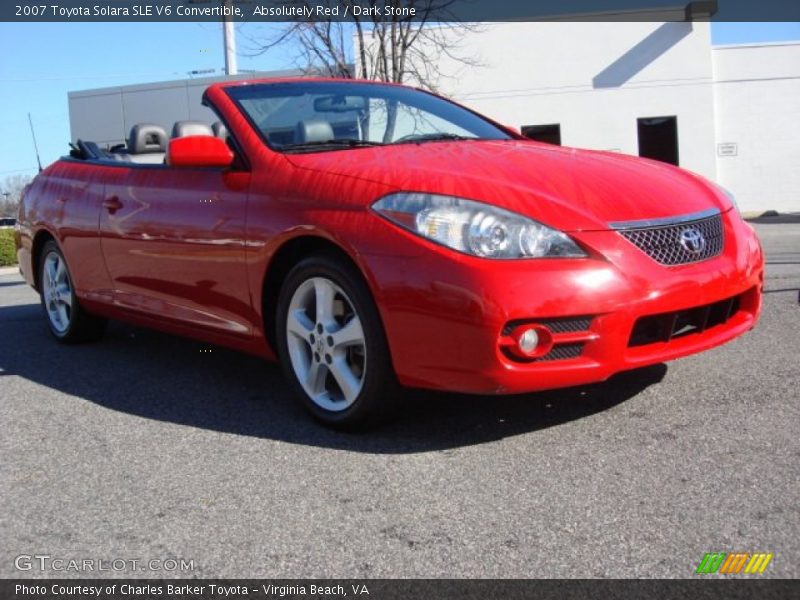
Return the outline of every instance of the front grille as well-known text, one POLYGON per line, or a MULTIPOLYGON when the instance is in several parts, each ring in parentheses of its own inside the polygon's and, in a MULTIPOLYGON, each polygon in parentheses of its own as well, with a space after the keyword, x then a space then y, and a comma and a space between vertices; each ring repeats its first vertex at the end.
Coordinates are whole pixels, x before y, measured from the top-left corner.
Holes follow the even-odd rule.
POLYGON ((529 363, 564 360, 576 358, 580 357, 583 351, 584 343, 575 343, 555 344, 548 353, 543 356, 536 358, 523 358, 514 354, 505 347, 501 350, 506 358, 518 363, 529 363))
POLYGON ((581 317, 550 319, 541 319, 536 322, 548 327, 554 333, 566 333, 584 331, 589 330, 593 316, 583 316, 581 317))
POLYGON ((691 221, 647 227, 636 227, 632 224, 623 228, 617 227, 622 235, 653 259, 662 264, 672 266, 698 262, 712 258, 720 254, 723 248, 724 240, 721 217, 718 213, 712 216, 691 221), (701 248, 682 242, 682 235, 692 235, 684 232, 694 232, 699 233, 703 240, 701 248))
POLYGON ((547 361, 571 359, 579 357, 582 353, 584 343, 575 343, 573 344, 566 344, 554 345, 552 349, 545 355, 535 360, 538 361, 547 361))
POLYGON ((574 317, 534 319, 524 319, 511 321, 506 324, 503 330, 504 335, 510 334, 516 327, 526 324, 540 324, 546 326, 552 333, 568 333, 585 331, 589 330, 593 316, 578 316, 574 317))
POLYGON ((741 296, 735 296, 715 303, 673 312, 647 316, 639 318, 635 324, 629 342, 629 347, 637 347, 659 342, 667 342, 674 339, 700 333, 712 327, 724 324, 734 315, 738 312, 741 304, 741 296))

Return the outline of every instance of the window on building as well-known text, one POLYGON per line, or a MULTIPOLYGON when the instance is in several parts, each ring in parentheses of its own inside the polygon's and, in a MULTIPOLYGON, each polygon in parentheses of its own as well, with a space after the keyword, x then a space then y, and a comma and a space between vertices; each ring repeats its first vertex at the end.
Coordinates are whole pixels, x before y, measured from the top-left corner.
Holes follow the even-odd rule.
POLYGON ((523 135, 531 139, 542 142, 557 145, 561 145, 561 141, 560 124, 548 124, 546 125, 536 125, 524 126, 520 129, 523 135))
POLYGON ((664 162, 675 165, 679 165, 678 144, 677 117, 672 116, 637 118, 639 156, 664 162))

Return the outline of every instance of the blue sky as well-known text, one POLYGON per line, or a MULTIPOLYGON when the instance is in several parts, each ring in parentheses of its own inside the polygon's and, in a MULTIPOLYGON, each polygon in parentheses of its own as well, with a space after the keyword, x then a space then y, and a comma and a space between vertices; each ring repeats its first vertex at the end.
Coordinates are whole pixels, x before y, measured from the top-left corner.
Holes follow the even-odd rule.
MULTIPOLYGON (((220 23, 160 23, 144 25, 140 23, 0 23, 0 127, 3 132, 3 142, 0 146, 0 184, 11 173, 33 174, 36 170, 35 154, 26 115, 31 111, 43 165, 48 164, 66 152, 69 139, 68 91, 183 78, 192 70, 220 68, 223 64, 220 23)), ((800 23, 716 23, 711 26, 713 44, 722 44, 800 40, 800 23)), ((249 40, 274 34, 276 24, 248 24, 238 26, 239 69, 266 70, 291 68, 295 66, 288 50, 275 50, 260 56, 253 56, 254 43, 249 40)))

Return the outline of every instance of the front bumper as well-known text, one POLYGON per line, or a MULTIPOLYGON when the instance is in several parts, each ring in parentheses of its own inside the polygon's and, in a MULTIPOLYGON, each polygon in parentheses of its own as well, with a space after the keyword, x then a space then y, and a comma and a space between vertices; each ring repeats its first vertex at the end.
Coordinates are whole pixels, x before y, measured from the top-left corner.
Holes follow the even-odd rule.
POLYGON ((495 261, 465 256, 428 243, 387 223, 383 232, 394 250, 391 254, 364 255, 387 334, 395 370, 401 383, 411 387, 485 394, 520 393, 603 381, 615 373, 690 355, 721 345, 754 327, 760 313, 763 278, 763 253, 753 230, 731 211, 722 216, 726 242, 721 255, 698 263, 667 267, 654 261, 615 231, 584 232, 572 234, 590 253, 590 259, 495 261), (501 346, 511 324, 551 322, 565 330, 553 335, 558 351, 539 360, 523 362, 509 355, 501 346), (686 321, 701 324, 703 314, 712 316, 700 327, 687 327, 681 335, 658 337, 650 322, 686 321))

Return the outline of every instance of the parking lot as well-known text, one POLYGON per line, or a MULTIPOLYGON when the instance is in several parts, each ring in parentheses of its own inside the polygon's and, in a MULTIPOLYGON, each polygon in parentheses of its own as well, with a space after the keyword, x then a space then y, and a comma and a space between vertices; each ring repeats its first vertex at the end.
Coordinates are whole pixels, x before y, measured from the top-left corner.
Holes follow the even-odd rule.
POLYGON ((690 577, 707 551, 773 552, 774 557, 764 576, 799 577, 800 569, 800 224, 757 225, 769 261, 763 318, 755 330, 720 349, 618 377, 602 385, 508 398, 470 397, 424 393, 410 393, 401 420, 374 433, 355 435, 331 432, 311 422, 292 399, 277 367, 254 358, 190 341, 114 323, 101 343, 64 348, 49 338, 35 293, 14 273, 0 278, 0 577, 49 577, 93 574, 14 569, 15 556, 40 554, 67 559, 183 559, 195 562, 190 572, 112 571, 117 576, 267 577, 690 577))

